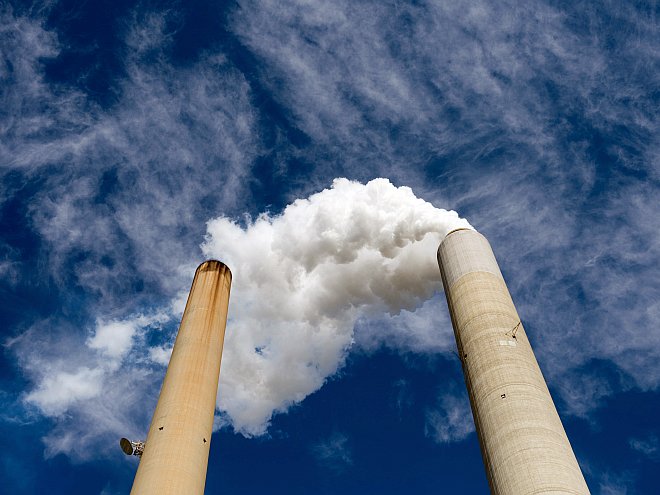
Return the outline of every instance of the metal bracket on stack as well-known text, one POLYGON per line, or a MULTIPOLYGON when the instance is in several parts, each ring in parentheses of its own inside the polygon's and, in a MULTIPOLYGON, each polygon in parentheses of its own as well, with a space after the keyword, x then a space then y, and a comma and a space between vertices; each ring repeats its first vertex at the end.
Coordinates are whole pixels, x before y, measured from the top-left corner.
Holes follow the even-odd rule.
POLYGON ((145 441, 132 441, 126 438, 121 438, 120 442, 120 446, 123 452, 127 455, 134 455, 140 457, 142 456, 145 446, 145 441))

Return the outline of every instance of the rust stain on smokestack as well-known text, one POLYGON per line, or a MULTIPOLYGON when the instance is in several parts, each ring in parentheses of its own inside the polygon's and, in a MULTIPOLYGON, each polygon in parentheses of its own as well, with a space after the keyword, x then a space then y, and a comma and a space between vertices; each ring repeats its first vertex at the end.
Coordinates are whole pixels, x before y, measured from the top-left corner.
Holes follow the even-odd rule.
POLYGON ((491 492, 496 495, 564 494, 583 495, 589 491, 519 317, 488 241, 478 232, 468 229, 458 229, 449 233, 438 249, 438 260, 481 450, 491 492))
POLYGON ((204 262, 197 268, 171 357, 134 482, 131 495, 202 495, 204 491, 224 338, 231 282, 232 277, 229 268, 220 261, 210 260, 204 262))

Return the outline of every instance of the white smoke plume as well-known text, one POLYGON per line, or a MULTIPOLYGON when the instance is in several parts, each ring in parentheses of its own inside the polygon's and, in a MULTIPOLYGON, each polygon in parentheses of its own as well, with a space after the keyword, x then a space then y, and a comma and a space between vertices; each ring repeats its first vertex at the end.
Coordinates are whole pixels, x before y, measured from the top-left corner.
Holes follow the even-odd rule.
POLYGON ((438 244, 451 229, 471 226, 453 211, 446 211, 416 197, 409 187, 395 187, 386 179, 375 179, 365 185, 345 179, 335 179, 331 188, 290 204, 280 216, 263 214, 243 228, 228 218, 220 217, 208 223, 207 238, 202 247, 205 254, 225 262, 234 274, 218 401, 218 406, 235 429, 247 435, 258 435, 264 433, 274 412, 282 411, 320 388, 326 379, 339 369, 352 342, 354 325, 359 317, 385 312, 395 315, 402 310, 414 310, 438 291, 441 283, 435 255, 438 244))

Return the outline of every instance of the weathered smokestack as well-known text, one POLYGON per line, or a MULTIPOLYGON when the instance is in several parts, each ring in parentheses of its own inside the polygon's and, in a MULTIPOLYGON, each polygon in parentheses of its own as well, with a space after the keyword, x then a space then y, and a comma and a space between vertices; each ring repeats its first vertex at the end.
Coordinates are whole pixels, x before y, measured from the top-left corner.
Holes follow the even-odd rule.
POLYGON ((488 241, 475 230, 459 229, 449 233, 438 248, 438 260, 479 441, 491 492, 497 495, 528 495, 545 493, 585 494, 589 491, 505 283, 488 241))
POLYGON ((231 280, 231 272, 222 262, 211 260, 201 264, 196 272, 158 401, 145 444, 131 493, 135 495, 202 495, 204 491, 226 321, 231 280))

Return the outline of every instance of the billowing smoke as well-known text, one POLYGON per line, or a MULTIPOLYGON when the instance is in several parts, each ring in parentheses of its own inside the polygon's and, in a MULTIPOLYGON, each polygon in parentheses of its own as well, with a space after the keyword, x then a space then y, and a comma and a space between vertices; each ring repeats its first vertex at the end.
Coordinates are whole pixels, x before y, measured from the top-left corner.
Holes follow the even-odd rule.
POLYGON ((345 179, 336 179, 331 188, 289 205, 280 216, 263 214, 244 228, 224 216, 210 221, 206 240, 202 247, 206 255, 226 262, 234 274, 218 401, 220 409, 236 430, 248 435, 258 435, 265 431, 274 412, 281 411, 319 389, 327 378, 338 371, 353 340, 355 323, 360 317, 388 312, 393 315, 403 310, 413 310, 431 297, 441 284, 435 256, 438 244, 451 229, 470 226, 454 212, 440 209, 416 197, 409 187, 395 187, 386 179, 375 179, 365 185, 345 179))

